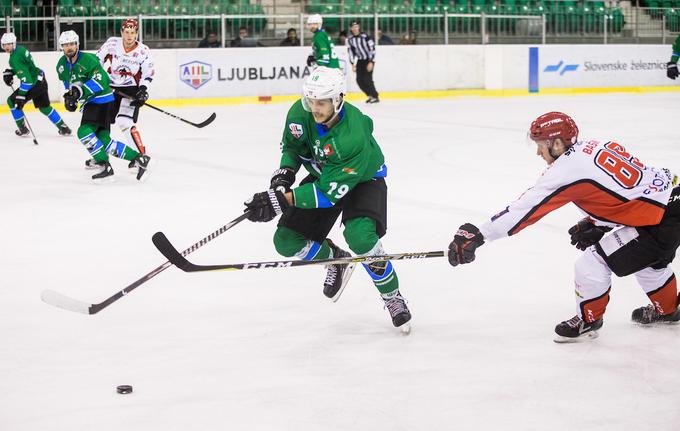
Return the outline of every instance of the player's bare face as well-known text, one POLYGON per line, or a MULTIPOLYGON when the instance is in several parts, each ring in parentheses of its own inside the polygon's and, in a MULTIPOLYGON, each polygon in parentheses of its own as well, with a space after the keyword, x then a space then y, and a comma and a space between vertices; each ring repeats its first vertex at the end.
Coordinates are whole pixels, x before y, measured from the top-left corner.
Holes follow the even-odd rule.
POLYGON ((332 100, 330 99, 314 100, 316 99, 309 99, 308 102, 310 109, 316 123, 321 124, 328 122, 335 114, 332 100))
POLYGON ((11 54, 13 49, 14 49, 14 44, 10 43, 11 44, 2 44, 2 48, 6 53, 11 54))
POLYGON ((123 42, 124 47, 127 49, 131 49, 136 45, 137 41, 138 32, 134 28, 126 27, 121 31, 121 35, 123 42))
POLYGON ((64 53, 65 56, 70 59, 73 59, 77 53, 78 49, 78 47, 76 43, 68 43, 62 45, 62 49, 64 53))
POLYGON ((313 33, 317 31, 318 27, 318 25, 316 24, 308 24, 307 27, 309 31, 313 33))

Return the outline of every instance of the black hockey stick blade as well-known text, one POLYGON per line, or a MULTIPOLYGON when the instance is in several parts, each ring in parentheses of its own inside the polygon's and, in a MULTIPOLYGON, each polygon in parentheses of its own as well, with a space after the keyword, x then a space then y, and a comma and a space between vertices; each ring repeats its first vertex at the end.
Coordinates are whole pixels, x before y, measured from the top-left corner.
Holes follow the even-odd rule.
POLYGON ((388 260, 409 260, 440 257, 446 256, 446 252, 442 251, 437 251, 409 253, 389 254, 373 256, 359 256, 344 258, 316 260, 309 261, 301 260, 289 260, 212 265, 198 265, 190 262, 173 246, 162 232, 157 232, 152 238, 154 244, 161 253, 173 264, 185 272, 198 272, 236 270, 282 268, 315 265, 325 265, 367 263, 388 260))
POLYGON ((163 232, 156 232, 152 237, 152 242, 156 247, 168 260, 171 263, 184 271, 191 271, 192 264, 173 246, 163 232))
POLYGON ((192 124, 196 127, 198 128, 202 128, 212 123, 216 118, 216 113, 212 113, 206 120, 202 122, 197 124, 195 123, 190 123, 192 124))

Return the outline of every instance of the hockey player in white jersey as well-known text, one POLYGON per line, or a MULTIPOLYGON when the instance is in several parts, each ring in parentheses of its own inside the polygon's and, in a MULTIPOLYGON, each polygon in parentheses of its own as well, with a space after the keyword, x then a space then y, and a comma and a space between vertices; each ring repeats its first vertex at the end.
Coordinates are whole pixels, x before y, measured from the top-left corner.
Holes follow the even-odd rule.
POLYGON ((448 258, 452 266, 474 262, 476 249, 486 242, 516 234, 559 207, 572 202, 588 216, 569 229, 572 244, 584 252, 575 264, 576 316, 555 326, 557 343, 595 337, 602 324, 611 286, 611 273, 621 277, 633 274, 652 303, 632 311, 632 321, 642 324, 680 322, 679 302, 675 275, 669 266, 680 243, 680 187, 674 187, 675 179, 669 170, 647 166, 621 145, 612 141, 604 142, 584 140, 578 141, 578 127, 570 116, 558 112, 550 112, 539 117, 530 126, 529 137, 537 146, 537 152, 549 165, 535 185, 478 228, 469 222, 461 225, 449 247, 448 258))
MULTIPOLYGON (((136 19, 127 19, 121 25, 121 37, 110 37, 98 50, 97 55, 104 69, 108 72, 115 98, 114 120, 125 136, 128 145, 135 145, 140 153, 145 155, 146 151, 136 125, 140 106, 149 98, 148 91, 154 76, 154 64, 149 48, 138 40, 139 25, 136 19)), ((131 162, 129 167, 134 168, 134 162, 131 162)))

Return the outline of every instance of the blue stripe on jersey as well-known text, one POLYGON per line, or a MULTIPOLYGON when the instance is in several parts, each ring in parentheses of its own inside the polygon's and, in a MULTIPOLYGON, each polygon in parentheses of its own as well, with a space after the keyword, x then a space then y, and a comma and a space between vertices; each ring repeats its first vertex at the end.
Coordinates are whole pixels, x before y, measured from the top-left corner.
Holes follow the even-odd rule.
POLYGON ((383 178, 387 177, 387 167, 384 163, 376 173, 374 177, 375 178, 383 178))
POLYGON ((108 103, 114 101, 114 97, 113 94, 109 93, 110 94, 97 96, 87 101, 88 103, 101 104, 108 103))
POLYGON ((334 205, 315 185, 314 188, 316 196, 317 204, 317 208, 328 208, 333 206, 334 205))
POLYGON ((69 83, 67 81, 63 81, 64 89, 69 90, 69 83))
MULTIPOLYGON (((328 129, 325 125, 316 123, 317 130, 319 137, 323 137, 327 135, 328 134, 330 129, 328 129)), ((338 115, 339 115, 339 118, 341 121, 344 117, 344 106, 340 111, 338 115)))
POLYGON ((383 274, 382 275, 378 275, 371 271, 370 266, 367 264, 362 264, 374 282, 378 282, 386 279, 390 276, 391 276, 394 271, 393 268, 391 261, 387 261, 387 266, 386 266, 383 274))
POLYGON ((321 249, 321 244, 317 242, 314 241, 306 255, 302 257, 302 260, 313 260, 321 249))
POLYGON ((126 145, 123 143, 119 141, 112 139, 106 147, 106 152, 110 154, 114 155, 119 158, 122 158, 126 145))
POLYGON ((93 93, 95 93, 103 91, 103 87, 97 82, 93 79, 91 79, 83 84, 93 93))
POLYGON ((30 90, 33 86, 33 84, 22 82, 20 85, 19 90, 26 91, 26 92, 30 90))

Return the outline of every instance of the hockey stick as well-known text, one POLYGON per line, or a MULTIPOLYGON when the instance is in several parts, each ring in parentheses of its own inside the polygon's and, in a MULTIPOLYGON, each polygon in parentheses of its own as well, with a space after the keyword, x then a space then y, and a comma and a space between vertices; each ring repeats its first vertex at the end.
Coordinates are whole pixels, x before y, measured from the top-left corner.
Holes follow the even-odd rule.
POLYGON ((371 256, 358 256, 345 258, 314 260, 310 261, 300 260, 290 260, 212 265, 197 265, 190 262, 185 258, 185 254, 180 252, 173 246, 162 232, 158 232, 152 236, 152 240, 157 249, 173 264, 185 272, 197 272, 231 270, 261 269, 274 268, 282 268, 315 265, 327 265, 361 263, 366 263, 389 260, 402 260, 432 258, 445 256, 445 251, 436 251, 417 253, 408 253, 390 254, 371 256))
MULTIPOLYGON (((136 288, 170 267, 172 263, 168 261, 143 276, 134 282, 103 301, 99 303, 92 304, 72 298, 52 290, 44 290, 41 295, 42 301, 56 307, 75 312, 92 315, 97 313, 131 292, 136 288)), ((182 252, 180 256, 188 255, 247 218, 250 213, 245 213, 208 235, 182 252)))
MULTIPOLYGON (((216 113, 213 112, 207 119, 200 123, 195 123, 190 121, 157 107, 152 105, 147 102, 144 102, 143 105, 153 109, 171 117, 179 120, 198 128, 202 128, 212 123, 216 118, 216 113)), ((128 99, 133 99, 132 97, 124 93, 118 91, 114 91, 120 96, 128 99)))
MULTIPOLYGON (((24 113, 22 108, 22 112, 24 115, 24 122, 29 130, 30 133, 33 140, 33 142, 35 145, 39 145, 38 144, 36 137, 28 120, 25 111, 24 113)), ((13 92, 16 91, 13 86, 14 85, 9 86, 12 88, 13 92)))

